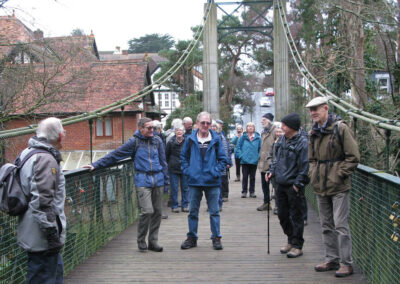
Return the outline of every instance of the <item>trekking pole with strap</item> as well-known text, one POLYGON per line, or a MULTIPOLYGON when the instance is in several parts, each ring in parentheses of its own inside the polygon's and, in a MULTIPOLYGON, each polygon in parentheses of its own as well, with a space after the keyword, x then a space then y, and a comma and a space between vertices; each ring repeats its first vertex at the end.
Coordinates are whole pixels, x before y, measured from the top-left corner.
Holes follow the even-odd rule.
POLYGON ((270 200, 268 201, 267 216, 267 236, 268 242, 267 249, 267 253, 270 254, 270 200))

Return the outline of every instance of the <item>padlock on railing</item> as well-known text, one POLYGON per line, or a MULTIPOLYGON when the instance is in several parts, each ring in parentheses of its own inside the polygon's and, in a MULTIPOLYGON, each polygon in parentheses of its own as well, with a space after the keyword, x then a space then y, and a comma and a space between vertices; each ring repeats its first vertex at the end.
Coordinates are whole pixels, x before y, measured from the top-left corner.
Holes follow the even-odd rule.
POLYGON ((400 223, 400 215, 398 215, 393 219, 393 223, 394 227, 398 227, 400 223))
POLYGON ((392 212, 389 217, 389 218, 392 222, 396 217, 396 212, 392 212))
POLYGON ((393 209, 396 210, 400 207, 400 203, 397 201, 395 202, 394 203, 392 206, 393 209))
POLYGON ((391 238, 394 242, 398 242, 398 241, 400 237, 399 233, 396 232, 392 234, 391 238))

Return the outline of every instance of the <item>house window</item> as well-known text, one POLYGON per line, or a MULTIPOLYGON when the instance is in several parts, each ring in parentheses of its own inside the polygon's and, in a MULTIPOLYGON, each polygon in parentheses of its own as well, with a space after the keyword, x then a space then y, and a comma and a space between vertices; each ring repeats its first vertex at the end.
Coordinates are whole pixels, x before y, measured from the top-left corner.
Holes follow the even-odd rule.
POLYGON ((158 104, 161 108, 162 106, 162 95, 160 92, 158 95, 158 104))
POLYGON ((176 103, 175 100, 172 100, 172 107, 176 108, 174 107, 176 107, 176 103))
POLYGON ((165 100, 169 100, 169 94, 167 92, 165 95, 164 93, 165 99, 165 100))
POLYGON ((112 136, 112 121, 110 117, 105 117, 97 119, 96 120, 96 136, 101 137, 108 137, 112 136))
POLYGON ((388 90, 388 79, 386 78, 381 78, 380 80, 379 78, 378 84, 381 90, 388 90))
POLYGON ((165 103, 165 107, 169 107, 169 101, 166 100, 164 103, 165 103))

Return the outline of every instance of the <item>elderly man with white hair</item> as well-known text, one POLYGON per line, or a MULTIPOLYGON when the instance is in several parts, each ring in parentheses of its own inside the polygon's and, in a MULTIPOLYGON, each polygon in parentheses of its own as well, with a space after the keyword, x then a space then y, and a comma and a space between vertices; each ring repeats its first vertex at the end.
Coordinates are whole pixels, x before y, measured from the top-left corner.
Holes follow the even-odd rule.
POLYGON ((60 163, 62 159, 60 152, 65 135, 65 131, 60 120, 54 117, 50 117, 40 122, 36 131, 36 135, 29 140, 28 147, 22 151, 18 159, 24 162, 20 172, 21 183, 23 191, 31 196, 27 211, 20 217, 18 225, 18 245, 28 253, 26 283, 62 283, 64 268, 62 257, 60 252, 65 242, 66 230, 66 220, 64 212, 65 188, 65 180, 60 163))
POLYGON ((193 121, 191 117, 186 117, 183 119, 183 123, 185 130, 185 137, 186 137, 192 134, 193 121))

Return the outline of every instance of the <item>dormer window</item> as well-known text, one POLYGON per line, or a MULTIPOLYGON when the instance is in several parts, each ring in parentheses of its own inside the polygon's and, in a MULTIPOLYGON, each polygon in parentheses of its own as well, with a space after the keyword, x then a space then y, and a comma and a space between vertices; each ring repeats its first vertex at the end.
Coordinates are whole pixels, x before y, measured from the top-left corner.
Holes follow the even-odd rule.
POLYGON ((17 64, 26 64, 31 62, 30 58, 25 52, 21 52, 14 57, 14 63, 17 64))

